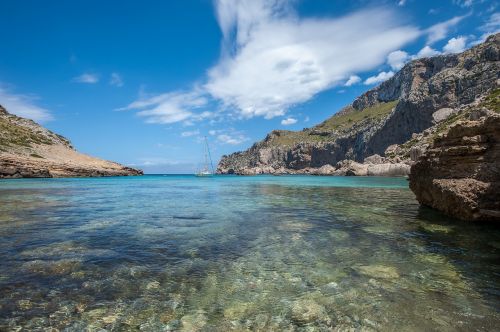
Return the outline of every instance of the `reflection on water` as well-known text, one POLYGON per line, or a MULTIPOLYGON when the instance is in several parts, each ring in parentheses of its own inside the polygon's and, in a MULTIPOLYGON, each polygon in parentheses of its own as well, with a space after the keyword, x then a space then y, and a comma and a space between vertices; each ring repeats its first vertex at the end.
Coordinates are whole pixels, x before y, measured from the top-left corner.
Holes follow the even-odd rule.
POLYGON ((22 180, 0 181, 0 330, 42 330, 50 327, 68 331, 97 330, 190 331, 258 330, 263 331, 386 330, 491 330, 500 325, 499 275, 500 237, 497 229, 490 226, 460 223, 418 206, 404 179, 311 177, 294 176, 222 177, 203 179, 187 176, 148 176, 140 178, 22 180))

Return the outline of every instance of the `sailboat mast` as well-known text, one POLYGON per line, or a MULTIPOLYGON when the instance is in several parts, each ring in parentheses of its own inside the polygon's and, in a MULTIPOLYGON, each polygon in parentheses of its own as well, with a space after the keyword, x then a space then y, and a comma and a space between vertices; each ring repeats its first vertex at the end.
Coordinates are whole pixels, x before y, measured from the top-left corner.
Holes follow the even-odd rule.
MULTIPOLYGON (((210 150, 208 145, 208 141, 206 135, 205 137, 206 149, 208 156, 210 162, 211 172, 214 173, 214 169, 212 160, 210 150)), ((208 167, 208 159, 207 161, 207 169, 208 167)))

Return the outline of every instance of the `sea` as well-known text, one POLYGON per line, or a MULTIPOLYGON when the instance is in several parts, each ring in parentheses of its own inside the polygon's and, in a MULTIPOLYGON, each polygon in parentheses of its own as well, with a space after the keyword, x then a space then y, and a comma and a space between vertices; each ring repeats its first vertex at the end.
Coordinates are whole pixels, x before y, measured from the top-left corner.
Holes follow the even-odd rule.
POLYGON ((449 218, 431 209, 419 205, 405 178, 369 177, 271 176, 217 176, 200 178, 192 175, 148 175, 139 177, 0 180, 0 331, 415 331, 498 331, 500 324, 500 233, 497 226, 486 223, 469 223, 449 218))

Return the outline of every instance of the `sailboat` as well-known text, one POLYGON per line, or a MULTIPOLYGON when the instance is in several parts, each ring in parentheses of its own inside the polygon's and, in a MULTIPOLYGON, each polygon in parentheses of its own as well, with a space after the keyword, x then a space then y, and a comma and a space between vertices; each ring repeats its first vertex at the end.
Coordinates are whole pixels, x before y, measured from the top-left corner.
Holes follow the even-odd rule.
POLYGON ((204 140, 204 164, 202 169, 198 171, 195 175, 198 177, 210 177, 214 175, 214 170, 207 138, 205 135, 204 140))

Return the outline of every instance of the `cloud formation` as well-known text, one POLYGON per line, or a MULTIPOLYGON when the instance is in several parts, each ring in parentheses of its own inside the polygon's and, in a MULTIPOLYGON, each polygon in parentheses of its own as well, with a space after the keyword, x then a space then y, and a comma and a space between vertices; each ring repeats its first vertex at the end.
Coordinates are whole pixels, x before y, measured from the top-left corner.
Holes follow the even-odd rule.
POLYGON ((10 113, 23 117, 31 119, 38 122, 46 122, 54 119, 50 111, 42 107, 38 106, 34 103, 37 98, 33 96, 13 93, 4 87, 0 86, 0 104, 10 113))
POLYGON ((394 76, 394 72, 393 71, 385 72, 383 71, 378 74, 378 75, 367 78, 364 82, 365 85, 369 85, 376 84, 383 82, 394 76))
MULTIPOLYGON (((221 56, 217 64, 209 70, 205 82, 198 87, 204 97, 218 103, 220 108, 239 118, 263 117, 267 119, 284 115, 289 108, 309 100, 319 93, 346 81, 351 85, 361 81, 354 73, 372 70, 385 62, 388 53, 417 38, 422 33, 415 27, 402 24, 395 12, 387 8, 361 10, 339 18, 299 18, 291 6, 294 2, 282 0, 219 0, 215 2, 218 23, 223 35, 221 56)), ((190 119, 195 109, 200 107, 200 97, 193 98, 197 101, 192 103, 192 97, 182 98, 175 92, 155 96, 163 101, 154 108, 140 111, 139 115, 146 116, 150 122, 169 123, 190 119)), ((135 102, 126 108, 132 108, 143 104, 135 102)))
POLYGON ((419 58, 430 57, 435 56, 440 54, 440 52, 427 45, 427 46, 424 47, 413 57, 418 59, 419 58))
POLYGON ((387 62, 391 67, 393 70, 397 70, 401 69, 404 65, 404 64, 410 60, 410 57, 408 53, 404 51, 398 50, 390 53, 387 58, 387 62))
POLYGON ((147 123, 169 124, 184 121, 184 122, 197 121, 210 117, 211 113, 206 111, 197 113, 196 110, 205 106, 209 102, 203 94, 195 90, 190 92, 180 92, 180 91, 168 93, 142 98, 133 102, 127 106, 117 110, 139 110, 138 115, 145 118, 147 123))
POLYGON ((487 32, 492 33, 498 32, 500 29, 500 12, 497 12, 492 14, 485 24, 480 27, 480 29, 487 32))
POLYGON ((72 80, 73 82, 89 84, 94 84, 99 82, 99 75, 94 73, 83 73, 82 75, 75 77, 72 80))
POLYGON ((124 84, 122 76, 118 73, 114 72, 112 74, 111 72, 109 83, 110 85, 118 87, 122 87, 124 84))
POLYGON ((219 106, 218 112, 224 112, 233 118, 263 117, 267 119, 285 115, 288 109, 313 98, 316 94, 338 85, 350 86, 361 82, 361 78, 355 74, 370 71, 387 62, 392 69, 365 79, 364 84, 369 85, 379 83, 388 79, 408 61, 414 58, 399 48, 422 35, 428 35, 427 48, 422 49, 418 56, 435 55, 430 45, 445 38, 451 29, 468 15, 458 16, 424 30, 401 23, 396 12, 387 7, 365 9, 335 18, 300 18, 292 6, 296 2, 281 0, 215 0, 217 20, 222 33, 221 55, 217 64, 208 70, 206 78, 192 92, 170 92, 151 97, 151 100, 160 100, 144 106, 145 100, 139 100, 129 105, 126 109, 139 109, 138 114, 147 118, 148 122, 161 123, 190 122, 210 117, 202 109, 212 102, 219 106))
POLYGON ((281 121, 281 125, 291 125, 297 123, 297 119, 291 117, 287 117, 289 118, 284 119, 281 121))
POLYGON ((236 145, 240 144, 248 140, 249 138, 242 134, 219 134, 217 137, 217 141, 223 144, 236 145))
POLYGON ((465 50, 466 46, 467 37, 462 36, 454 38, 451 38, 443 48, 443 52, 446 53, 459 53, 465 50))
POLYGON ((426 30, 427 35, 428 33, 427 45, 431 45, 438 41, 445 39, 448 35, 450 30, 459 23, 465 18, 471 14, 466 15, 453 17, 453 18, 443 22, 434 25, 427 29, 426 30))
POLYGON ((333 19, 301 19, 291 13, 287 1, 238 1, 220 0, 216 2, 219 24, 224 36, 224 53, 219 63, 209 71, 208 81, 205 87, 209 94, 223 103, 227 107, 232 107, 244 118, 259 116, 267 118, 283 115, 290 106, 307 101, 320 92, 347 79, 351 73, 370 70, 383 63, 387 54, 392 50, 416 38, 420 32, 416 28, 399 24, 397 16, 388 9, 374 9, 359 11, 343 17, 333 19))
POLYGON ((345 82, 344 86, 351 86, 356 84, 360 82, 361 82, 361 78, 359 76, 355 75, 351 75, 347 81, 345 82))

